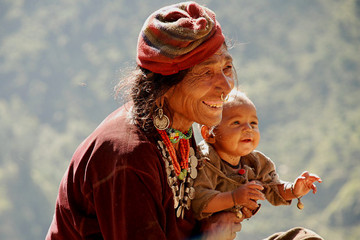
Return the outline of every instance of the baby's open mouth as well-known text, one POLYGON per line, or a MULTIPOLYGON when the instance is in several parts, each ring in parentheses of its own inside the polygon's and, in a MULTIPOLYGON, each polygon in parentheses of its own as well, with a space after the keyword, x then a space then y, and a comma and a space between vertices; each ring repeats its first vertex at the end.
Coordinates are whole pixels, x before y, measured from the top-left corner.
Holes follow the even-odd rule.
POLYGON ((249 139, 245 139, 241 140, 243 142, 248 143, 246 142, 251 142, 253 140, 249 139))

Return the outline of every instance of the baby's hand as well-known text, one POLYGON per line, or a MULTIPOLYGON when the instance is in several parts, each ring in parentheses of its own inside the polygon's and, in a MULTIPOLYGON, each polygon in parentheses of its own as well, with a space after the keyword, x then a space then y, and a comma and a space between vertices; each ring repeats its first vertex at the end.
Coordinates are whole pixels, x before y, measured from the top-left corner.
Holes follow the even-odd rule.
POLYGON ((247 209, 253 210, 257 209, 259 206, 257 203, 258 200, 265 200, 264 194, 261 191, 264 189, 262 185, 258 182, 253 181, 245 184, 236 189, 233 193, 234 195, 234 199, 237 205, 243 206, 249 208, 247 209))
POLYGON ((320 183, 322 182, 321 178, 318 176, 314 174, 308 173, 310 172, 304 171, 294 182, 293 193, 296 197, 300 197, 306 195, 312 188, 314 195, 317 191, 317 186, 313 183, 317 181, 320 183))

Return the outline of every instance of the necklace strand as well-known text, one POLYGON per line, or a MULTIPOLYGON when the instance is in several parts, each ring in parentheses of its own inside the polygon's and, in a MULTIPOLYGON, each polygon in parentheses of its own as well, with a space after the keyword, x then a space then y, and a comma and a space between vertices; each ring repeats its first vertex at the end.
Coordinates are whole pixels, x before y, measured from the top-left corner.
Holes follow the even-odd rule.
POLYGON ((179 145, 181 161, 180 162, 178 161, 175 149, 171 142, 167 133, 165 130, 158 130, 159 133, 165 145, 169 152, 174 168, 176 175, 179 176, 183 169, 186 173, 188 169, 188 162, 190 146, 189 139, 180 139, 179 145))
POLYGON ((185 139, 186 140, 191 138, 192 134, 192 127, 190 127, 188 131, 184 133, 178 130, 171 128, 167 128, 166 131, 168 135, 170 140, 172 143, 176 143, 180 141, 181 139, 185 139))

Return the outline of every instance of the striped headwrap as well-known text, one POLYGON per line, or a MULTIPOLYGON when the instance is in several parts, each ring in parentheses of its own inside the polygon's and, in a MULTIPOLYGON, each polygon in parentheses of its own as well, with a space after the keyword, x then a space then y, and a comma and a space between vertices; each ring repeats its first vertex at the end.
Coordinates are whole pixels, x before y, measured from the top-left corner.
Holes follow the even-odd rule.
POLYGON ((142 67, 156 73, 164 75, 170 75, 191 67, 205 60, 213 55, 221 46, 224 42, 224 36, 221 30, 220 24, 216 21, 214 12, 207 8, 199 5, 197 3, 189 1, 172 5, 162 8, 150 15, 144 24, 138 39, 137 54, 137 64, 142 67))

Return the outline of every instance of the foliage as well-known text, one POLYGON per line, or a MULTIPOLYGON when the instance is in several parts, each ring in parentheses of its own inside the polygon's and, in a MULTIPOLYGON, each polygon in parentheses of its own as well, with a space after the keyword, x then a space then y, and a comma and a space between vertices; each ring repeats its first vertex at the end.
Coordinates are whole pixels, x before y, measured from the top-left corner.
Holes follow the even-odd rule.
MULTIPOLYGON (((222 1, 199 1, 215 11, 225 33, 233 43, 232 53, 238 74, 239 85, 253 100, 257 106, 260 119, 262 139, 259 149, 273 159, 282 179, 291 181, 303 171, 308 170, 319 174, 325 182, 318 184, 318 194, 304 196, 305 209, 300 212, 294 207, 274 207, 264 203, 260 212, 244 225, 238 239, 259 239, 274 232, 295 226, 305 226, 317 231, 327 239, 359 239, 360 233, 358 227, 360 223, 359 181, 360 131, 360 57, 360 0, 337 1, 333 0, 297 1, 275 0, 268 1, 234 0, 222 1)), ((2 0, 0 6, 0 160, 0 239, 40 239, 44 237, 51 220, 59 182, 77 145, 100 123, 103 118, 122 103, 114 100, 113 88, 121 75, 134 65, 136 40, 142 24, 151 12, 165 4, 161 0, 75 1, 44 1, 2 0)))

